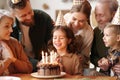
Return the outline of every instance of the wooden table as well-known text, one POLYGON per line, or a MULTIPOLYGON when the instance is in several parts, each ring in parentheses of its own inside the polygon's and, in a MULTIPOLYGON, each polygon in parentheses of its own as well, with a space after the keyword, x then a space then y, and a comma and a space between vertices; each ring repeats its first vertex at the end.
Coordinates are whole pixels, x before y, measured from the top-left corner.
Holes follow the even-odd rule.
POLYGON ((77 79, 82 80, 87 80, 89 79, 84 79, 87 78, 91 78, 89 80, 112 80, 116 80, 116 77, 103 77, 97 76, 99 77, 91 76, 78 76, 80 75, 75 76, 66 74, 65 76, 57 78, 45 79, 44 79, 40 78, 42 79, 33 77, 29 74, 13 74, 10 76, 14 76, 22 78, 20 79, 23 80, 60 80, 58 79, 63 80, 67 80, 65 79, 69 80, 70 79, 75 80, 79 80, 77 79))

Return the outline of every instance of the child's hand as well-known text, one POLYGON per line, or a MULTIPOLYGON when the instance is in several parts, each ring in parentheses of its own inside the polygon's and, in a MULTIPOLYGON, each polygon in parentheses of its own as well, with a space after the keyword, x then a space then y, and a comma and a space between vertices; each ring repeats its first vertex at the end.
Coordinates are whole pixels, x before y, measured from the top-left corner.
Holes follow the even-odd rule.
POLYGON ((63 71, 62 59, 59 55, 56 59, 56 60, 60 67, 60 70, 63 71))
POLYGON ((57 63, 61 63, 61 57, 59 55, 56 59, 57 63))
POLYGON ((39 67, 40 66, 40 62, 38 62, 36 66, 37 67, 39 67))
POLYGON ((120 63, 118 64, 117 64, 113 67, 113 71, 117 74, 120 74, 120 63))
POLYGON ((63 72, 63 67, 62 63, 58 63, 60 67, 60 71, 63 72))
POLYGON ((109 66, 109 61, 107 60, 109 59, 103 58, 98 61, 98 65, 101 69, 105 71, 108 70, 109 66))

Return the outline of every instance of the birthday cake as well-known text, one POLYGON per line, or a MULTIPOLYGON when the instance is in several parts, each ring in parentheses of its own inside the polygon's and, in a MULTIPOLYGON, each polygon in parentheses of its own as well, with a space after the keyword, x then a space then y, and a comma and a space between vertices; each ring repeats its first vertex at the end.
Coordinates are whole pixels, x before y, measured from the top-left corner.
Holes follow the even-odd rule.
POLYGON ((57 53, 56 53, 52 51, 48 57, 48 53, 46 53, 42 52, 42 58, 41 63, 40 61, 37 65, 38 69, 38 75, 43 76, 47 76, 56 75, 60 75, 61 71, 60 70, 60 66, 59 65, 55 60, 57 56, 57 53))
POLYGON ((38 63, 38 75, 45 76, 58 75, 60 75, 61 70, 60 72, 60 66, 57 64, 49 64, 51 63, 47 64, 40 63, 39 65, 38 63))

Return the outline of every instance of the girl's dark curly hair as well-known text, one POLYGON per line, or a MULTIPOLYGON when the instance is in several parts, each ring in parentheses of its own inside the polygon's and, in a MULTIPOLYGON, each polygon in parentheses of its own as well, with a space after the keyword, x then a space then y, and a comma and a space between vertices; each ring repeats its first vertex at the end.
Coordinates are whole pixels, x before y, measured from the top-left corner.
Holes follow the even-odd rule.
POLYGON ((66 37, 69 39, 71 39, 71 42, 68 44, 67 49, 69 53, 76 53, 77 48, 76 47, 77 43, 75 43, 75 38, 74 34, 72 30, 66 26, 55 26, 55 27, 52 32, 52 38, 48 43, 48 49, 51 51, 52 50, 56 51, 55 46, 54 48, 52 41, 53 37, 53 33, 57 30, 61 30, 64 34, 65 32, 66 37))

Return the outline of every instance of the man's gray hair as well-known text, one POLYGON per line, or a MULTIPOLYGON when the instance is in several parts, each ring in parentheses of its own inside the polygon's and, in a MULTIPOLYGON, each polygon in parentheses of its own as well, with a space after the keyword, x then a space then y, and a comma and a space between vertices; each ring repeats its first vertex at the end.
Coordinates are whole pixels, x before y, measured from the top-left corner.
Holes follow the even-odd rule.
POLYGON ((97 0, 97 3, 108 4, 109 6, 109 10, 110 8, 111 13, 116 12, 118 7, 118 1, 116 0, 97 0))

